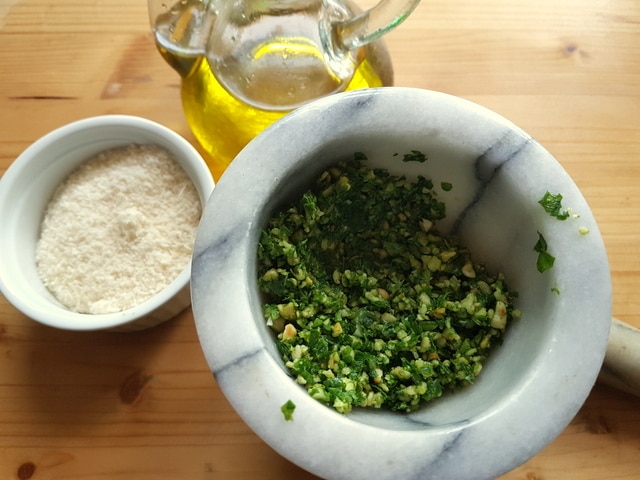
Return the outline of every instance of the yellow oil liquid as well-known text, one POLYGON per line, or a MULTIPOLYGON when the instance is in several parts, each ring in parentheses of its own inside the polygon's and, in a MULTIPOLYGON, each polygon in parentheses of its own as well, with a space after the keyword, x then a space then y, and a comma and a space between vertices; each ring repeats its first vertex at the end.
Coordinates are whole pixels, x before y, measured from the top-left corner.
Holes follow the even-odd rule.
MULTIPOLYGON (((213 73, 205 57, 181 57, 165 49, 158 45, 160 52, 168 63, 182 75, 181 96, 185 117, 194 135, 208 156, 206 160, 215 177, 219 176, 248 142, 274 122, 286 115, 290 111, 263 109, 242 101, 232 95, 222 86, 213 73)), ((383 85, 382 76, 366 57, 356 69, 354 74, 344 90, 352 90, 383 85)))

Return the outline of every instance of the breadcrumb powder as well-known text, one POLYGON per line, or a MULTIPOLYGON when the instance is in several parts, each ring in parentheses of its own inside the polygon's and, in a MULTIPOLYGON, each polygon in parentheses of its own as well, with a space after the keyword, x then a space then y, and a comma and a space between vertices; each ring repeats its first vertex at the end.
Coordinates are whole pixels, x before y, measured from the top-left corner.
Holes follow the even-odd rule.
POLYGON ((102 314, 123 311, 147 300, 171 283, 190 262, 196 231, 201 214, 201 206, 198 194, 190 178, 166 150, 156 145, 129 145, 105 151, 83 163, 58 187, 46 210, 36 251, 37 269, 45 286, 66 307, 79 313, 102 314))

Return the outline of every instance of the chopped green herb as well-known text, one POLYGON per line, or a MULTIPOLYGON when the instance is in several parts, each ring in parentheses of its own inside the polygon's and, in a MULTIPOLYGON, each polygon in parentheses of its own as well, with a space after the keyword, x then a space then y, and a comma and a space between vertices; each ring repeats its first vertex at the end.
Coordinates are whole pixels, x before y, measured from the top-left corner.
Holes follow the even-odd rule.
POLYGON ((590 230, 586 227, 579 227, 578 231, 580 235, 586 235, 590 233, 590 230))
POLYGON ((286 421, 292 421, 293 419, 293 414, 296 407, 296 405, 290 400, 289 400, 283 404, 281 408, 281 412, 282 412, 286 421))
POLYGON ((565 220, 570 216, 570 212, 567 210, 562 210, 562 202, 563 196, 560 194, 552 194, 547 191, 542 198, 538 202, 544 209, 548 214, 560 220, 565 220))
POLYGON ((439 235, 434 224, 445 216, 445 205, 437 199, 431 180, 421 177, 412 182, 383 170, 372 170, 356 162, 345 162, 324 172, 300 200, 274 215, 264 228, 258 247, 258 284, 263 296, 264 321, 277 333, 276 346, 290 374, 315 399, 344 414, 356 407, 388 408, 399 411, 413 411, 426 402, 473 383, 492 349, 501 343, 509 322, 520 315, 512 303, 517 294, 509 290, 502 275, 489 273, 484 265, 473 261, 468 251, 453 238, 439 235))
POLYGON ((451 183, 447 182, 441 182, 441 187, 443 191, 447 191, 447 192, 452 190, 453 186, 451 183))
POLYGON ((556 293, 558 295, 560 295, 560 291, 558 287, 556 286, 555 286, 551 288, 551 292, 556 293))
POLYGON ((411 150, 410 153, 404 154, 403 159, 404 162, 414 162, 423 163, 427 161, 427 156, 421 152, 416 150, 411 150))
POLYGON ((546 241, 542 234, 538 231, 538 240, 534 247, 534 251, 538 253, 537 264, 537 270, 541 273, 553 267, 555 261, 555 257, 551 255, 548 251, 548 246, 546 241))

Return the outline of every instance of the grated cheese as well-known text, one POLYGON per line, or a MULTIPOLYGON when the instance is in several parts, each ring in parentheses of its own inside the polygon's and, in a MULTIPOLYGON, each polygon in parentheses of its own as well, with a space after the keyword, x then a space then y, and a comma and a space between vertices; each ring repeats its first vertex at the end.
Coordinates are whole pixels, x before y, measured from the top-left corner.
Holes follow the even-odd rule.
POLYGON ((58 187, 46 210, 36 251, 37 268, 44 285, 68 309, 82 313, 101 314, 122 311, 144 302, 167 286, 190 262, 196 231, 201 214, 201 205, 197 191, 187 174, 165 149, 155 145, 129 145, 103 152, 83 163, 58 187))

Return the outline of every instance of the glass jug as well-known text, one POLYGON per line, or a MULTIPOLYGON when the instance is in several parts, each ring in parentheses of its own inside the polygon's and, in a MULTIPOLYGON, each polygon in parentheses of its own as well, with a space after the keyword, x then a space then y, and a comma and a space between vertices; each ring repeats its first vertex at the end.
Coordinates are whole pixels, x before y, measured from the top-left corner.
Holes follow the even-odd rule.
POLYGON ((266 127, 300 105, 319 97, 346 90, 386 85, 392 82, 390 62, 385 48, 377 39, 402 22, 413 10, 421 0, 379 0, 378 4, 363 12, 348 0, 346 4, 341 0, 179 0, 174 4, 167 4, 165 0, 148 0, 150 18, 158 50, 169 65, 181 75, 181 95, 185 116, 195 137, 209 156, 207 160, 212 170, 224 169, 244 146, 266 127))

